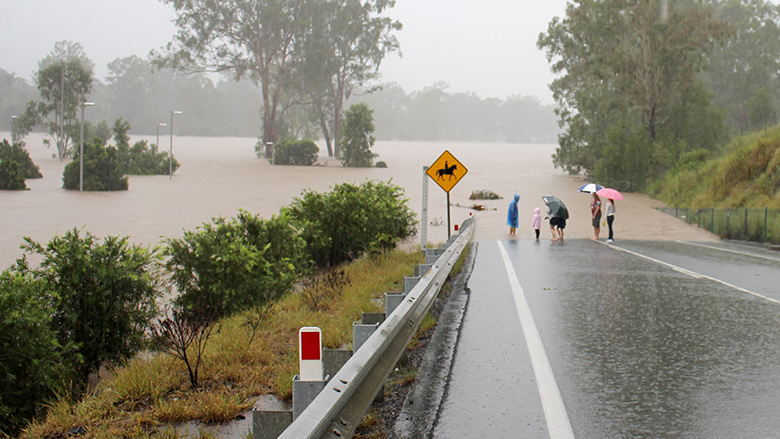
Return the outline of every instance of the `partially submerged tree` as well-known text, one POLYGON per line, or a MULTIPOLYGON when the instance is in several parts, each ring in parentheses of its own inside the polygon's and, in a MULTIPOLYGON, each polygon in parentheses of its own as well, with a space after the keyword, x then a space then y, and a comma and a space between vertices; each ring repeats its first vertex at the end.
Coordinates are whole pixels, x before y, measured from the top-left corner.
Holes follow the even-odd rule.
POLYGON ((345 101, 349 99, 355 89, 379 77, 378 69, 386 54, 399 50, 399 44, 392 32, 402 29, 401 23, 380 15, 387 9, 394 6, 394 0, 374 0, 363 2, 352 0, 331 0, 313 3, 314 15, 309 36, 305 41, 303 77, 324 137, 329 156, 338 155, 337 144, 333 147, 340 134, 342 115, 345 101))
MULTIPOLYGON (((93 77, 93 64, 86 56, 79 43, 60 41, 55 44, 55 49, 45 58, 39 62, 39 69, 36 75, 36 83, 42 100, 29 102, 17 128, 25 135, 35 126, 40 126, 55 142, 58 156, 60 160, 67 156, 69 147, 73 139, 79 132, 79 110, 92 89, 93 77)), ((50 144, 47 138, 43 143, 50 144)))
POLYGON ((345 167, 370 167, 373 163, 373 159, 378 156, 371 151, 375 141, 373 135, 374 129, 372 111, 365 103, 359 103, 351 106, 349 110, 345 113, 344 129, 339 140, 339 153, 337 157, 345 167))
MULTIPOLYGON (((285 83, 290 77, 290 64, 297 44, 304 36, 308 28, 306 9, 308 0, 230 0, 215 2, 208 0, 161 0, 173 7, 177 13, 176 24, 178 32, 167 46, 164 54, 154 54, 158 64, 192 72, 229 72, 236 79, 248 78, 260 87, 263 103, 263 143, 272 143, 277 141, 276 131, 281 109, 285 83)), ((274 152, 269 147, 265 157, 270 158, 274 152)))

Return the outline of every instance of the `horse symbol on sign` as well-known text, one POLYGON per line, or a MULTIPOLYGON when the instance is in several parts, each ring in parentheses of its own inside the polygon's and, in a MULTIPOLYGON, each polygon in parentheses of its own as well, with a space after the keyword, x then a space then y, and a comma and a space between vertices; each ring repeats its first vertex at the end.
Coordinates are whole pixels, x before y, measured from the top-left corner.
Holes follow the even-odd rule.
POLYGON ((440 179, 444 180, 443 179, 444 175, 448 175, 450 180, 454 177, 454 172, 457 168, 457 164, 453 164, 452 166, 448 166, 448 162, 446 160, 445 162, 444 167, 436 171, 437 175, 437 180, 440 179))

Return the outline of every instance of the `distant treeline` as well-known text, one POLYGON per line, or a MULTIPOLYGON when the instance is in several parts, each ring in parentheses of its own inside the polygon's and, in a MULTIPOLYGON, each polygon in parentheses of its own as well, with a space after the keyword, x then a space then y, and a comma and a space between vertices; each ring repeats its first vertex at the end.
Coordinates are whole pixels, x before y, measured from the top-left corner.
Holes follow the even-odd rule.
MULTIPOLYGON (((97 104, 87 110, 86 119, 95 123, 104 120, 110 122, 121 117, 130 123, 132 134, 156 135, 159 123, 169 123, 171 111, 179 110, 185 113, 174 120, 176 135, 256 137, 262 133, 261 96, 259 88, 247 81, 236 82, 230 78, 216 78, 201 74, 186 75, 167 70, 155 71, 148 61, 133 56, 116 60, 108 64, 109 72, 104 83, 96 79, 89 100, 97 104)), ((506 99, 482 98, 473 93, 448 93, 446 84, 438 83, 419 91, 406 92, 398 84, 390 83, 376 87, 372 93, 360 92, 353 95, 347 105, 365 101, 374 112, 375 137, 381 140, 470 141, 541 143, 555 143, 559 130, 553 106, 541 104, 534 96, 512 96, 506 99)), ((0 68, 0 129, 10 131, 11 116, 22 114, 28 101, 39 99, 38 91, 33 83, 0 68)), ((304 104, 299 109, 287 112, 283 131, 289 137, 303 137, 318 138, 320 131, 308 113, 304 104)), ((167 134, 169 128, 160 128, 160 132, 167 134)))

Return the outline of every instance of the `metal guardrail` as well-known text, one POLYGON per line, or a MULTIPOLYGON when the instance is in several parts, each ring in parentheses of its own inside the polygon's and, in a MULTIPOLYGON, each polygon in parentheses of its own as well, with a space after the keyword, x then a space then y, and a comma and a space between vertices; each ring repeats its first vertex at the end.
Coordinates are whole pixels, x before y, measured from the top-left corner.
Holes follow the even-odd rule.
POLYGON ((438 257, 429 271, 422 276, 416 286, 409 292, 404 300, 327 384, 324 389, 278 438, 283 439, 348 438, 352 435, 410 342, 422 320, 430 309, 441 288, 471 237, 473 230, 473 218, 463 223, 459 234, 452 237, 442 255, 438 257))

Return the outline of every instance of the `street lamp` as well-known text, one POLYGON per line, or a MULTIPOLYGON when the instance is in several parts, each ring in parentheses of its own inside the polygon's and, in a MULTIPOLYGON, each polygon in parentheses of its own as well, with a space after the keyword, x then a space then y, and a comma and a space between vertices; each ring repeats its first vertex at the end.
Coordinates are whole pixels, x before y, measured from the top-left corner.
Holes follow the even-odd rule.
POLYGON ((160 127, 167 127, 167 124, 165 123, 158 123, 157 128, 157 141, 155 145, 155 149, 158 150, 159 150, 159 141, 160 131, 160 127))
POLYGON ((80 137, 80 155, 79 190, 81 192, 83 192, 83 171, 84 137, 84 111, 87 106, 93 106, 96 104, 92 102, 84 102, 81 107, 81 114, 80 137))
POLYGON ((170 138, 169 161, 169 179, 172 179, 172 155, 173 135, 173 125, 174 115, 178 114, 179 115, 183 114, 182 111, 172 111, 171 113, 170 130, 170 138))
POLYGON ((11 120, 11 124, 10 128, 11 134, 11 141, 13 145, 17 142, 15 132, 15 120, 19 117, 15 115, 12 115, 11 120))

